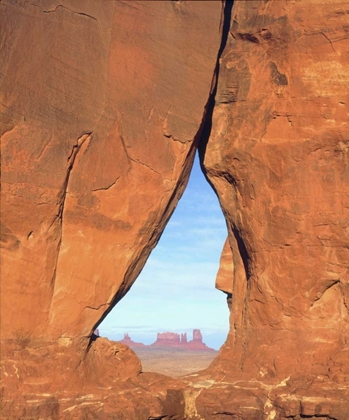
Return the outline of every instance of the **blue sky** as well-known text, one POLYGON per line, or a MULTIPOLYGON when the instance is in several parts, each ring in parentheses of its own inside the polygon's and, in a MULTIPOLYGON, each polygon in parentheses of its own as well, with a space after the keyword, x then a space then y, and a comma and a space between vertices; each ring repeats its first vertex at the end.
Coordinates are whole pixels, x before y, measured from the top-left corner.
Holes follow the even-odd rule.
POLYGON ((129 292, 116 306, 99 327, 100 334, 114 340, 122 339, 124 333, 128 332, 133 340, 149 344, 155 341, 157 332, 187 332, 190 340, 192 329, 200 328, 206 344, 217 349, 222 345, 228 332, 229 316, 225 294, 214 288, 216 274, 218 270, 221 251, 227 234, 226 225, 217 198, 201 172, 197 156, 196 158, 189 183, 157 246, 153 251, 140 275, 129 292))

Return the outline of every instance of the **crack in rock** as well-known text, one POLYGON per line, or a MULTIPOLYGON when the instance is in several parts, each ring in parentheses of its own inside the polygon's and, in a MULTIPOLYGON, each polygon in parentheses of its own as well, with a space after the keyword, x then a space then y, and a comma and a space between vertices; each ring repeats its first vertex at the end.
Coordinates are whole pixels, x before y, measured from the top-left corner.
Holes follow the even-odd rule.
POLYGON ((78 15, 84 17, 86 17, 95 21, 99 24, 99 21, 93 16, 83 12, 77 12, 66 7, 67 6, 61 5, 57 5, 54 9, 48 10, 44 10, 41 12, 47 14, 54 13, 60 8, 62 8, 72 13, 73 14, 78 15))
POLYGON ((84 144, 87 139, 89 142, 92 136, 92 132, 84 134, 78 138, 76 144, 74 145, 68 158, 68 166, 66 175, 64 183, 62 188, 59 194, 60 200, 59 209, 58 213, 56 217, 62 219, 65 203, 68 187, 70 177, 74 164, 76 157, 80 150, 82 145, 84 144))
POLYGON ((105 187, 95 188, 97 189, 92 189, 93 192, 100 191, 104 191, 108 190, 113 187, 120 178, 120 176, 118 176, 111 184, 105 187))
POLYGON ((70 154, 67 160, 68 161, 68 165, 65 178, 61 189, 58 195, 58 212, 55 216, 49 228, 49 230, 54 227, 57 221, 58 221, 60 227, 59 238, 57 247, 56 258, 54 269, 51 281, 52 292, 53 292, 55 283, 59 255, 61 247, 62 239, 62 233, 63 215, 66 199, 69 183, 71 173, 77 156, 83 144, 90 141, 92 137, 93 132, 88 132, 83 134, 76 140, 76 144, 73 146, 70 154))

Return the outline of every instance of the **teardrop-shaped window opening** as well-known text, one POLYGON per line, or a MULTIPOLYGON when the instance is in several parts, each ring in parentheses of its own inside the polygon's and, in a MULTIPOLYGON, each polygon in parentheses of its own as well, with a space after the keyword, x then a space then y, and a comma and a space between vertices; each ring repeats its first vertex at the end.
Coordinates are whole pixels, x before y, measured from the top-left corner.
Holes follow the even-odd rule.
POLYGON ((112 340, 125 342, 133 349, 142 361, 143 371, 154 371, 175 376, 186 374, 206 368, 216 356, 217 352, 226 339, 229 327, 229 314, 225 294, 215 289, 215 281, 222 249, 227 233, 225 221, 216 196, 201 171, 198 158, 196 157, 187 187, 158 244, 149 258, 143 270, 129 292, 115 307, 99 326, 99 334, 112 340))

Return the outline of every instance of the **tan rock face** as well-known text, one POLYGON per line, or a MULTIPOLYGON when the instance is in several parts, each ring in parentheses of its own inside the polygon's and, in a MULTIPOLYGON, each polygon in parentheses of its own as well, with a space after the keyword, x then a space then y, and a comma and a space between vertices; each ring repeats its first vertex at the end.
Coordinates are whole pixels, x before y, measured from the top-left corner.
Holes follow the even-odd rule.
POLYGON ((2 113, 2 231, 4 248, 2 254, 2 291, 6 297, 3 303, 2 338, 34 337, 49 338, 89 336, 99 322, 131 286, 156 243, 185 186, 192 163, 197 139, 210 91, 220 40, 221 3, 211 2, 150 2, 146 1, 82 2, 65 1, 58 5, 52 1, 36 2, 1 2, 2 39, 6 40, 3 50, 5 66, 2 70, 1 93, 2 113))
POLYGON ((234 268, 232 251, 229 242, 229 238, 227 238, 224 244, 221 255, 219 268, 216 279, 216 288, 228 294, 231 294, 233 290, 233 284, 234 268))
POLYGON ((0 81, 2 169, 1 230, 1 323, 2 415, 11 419, 82 418, 114 419, 119 415, 126 420, 157 418, 198 419, 241 418, 245 420, 317 418, 348 420, 349 197, 348 60, 348 2, 315 0, 239 1, 226 3, 224 20, 220 23, 222 4, 217 1, 52 1, 5 0, 0 2, 2 68, 0 81), (89 340, 96 326, 131 287, 164 228, 186 185, 198 142, 205 170, 219 197, 229 228, 229 238, 224 248, 217 287, 232 296, 230 334, 217 359, 207 371, 181 381, 154 374, 142 374, 138 358, 125 346, 100 338, 89 340), (221 53, 217 89, 212 84, 217 54, 221 53))
POLYGON ((1 406, 11 418, 114 418, 118 412, 128 419, 156 418, 163 414, 183 414, 183 398, 180 383, 159 375, 140 374, 140 362, 130 350, 100 338, 90 343, 90 337, 96 326, 130 288, 158 240, 186 185, 211 89, 221 37, 220 26, 222 3, 216 2, 82 1, 11 1, 0 3, 2 68, 1 72, 2 222, 1 312, 2 380, 1 406))
POLYGON ((229 350, 223 351, 225 362, 221 364, 222 369, 241 371, 258 378, 278 376, 282 378, 296 372, 313 372, 325 374, 328 370, 342 366, 343 354, 349 357, 347 342, 349 331, 349 204, 349 115, 348 26, 349 20, 346 2, 301 1, 297 2, 252 2, 243 1, 234 3, 229 36, 221 60, 211 135, 202 155, 207 173, 216 190, 229 225, 229 240, 232 257, 230 263, 233 268, 230 285, 224 272, 229 251, 224 249, 217 287, 233 294, 229 350))

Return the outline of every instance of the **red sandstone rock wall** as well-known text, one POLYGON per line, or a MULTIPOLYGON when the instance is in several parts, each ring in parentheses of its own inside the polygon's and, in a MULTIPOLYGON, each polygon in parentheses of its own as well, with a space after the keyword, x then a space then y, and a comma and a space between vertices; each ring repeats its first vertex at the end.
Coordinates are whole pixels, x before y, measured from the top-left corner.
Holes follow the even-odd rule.
POLYGON ((347 344, 349 323, 349 268, 349 219, 349 135, 348 6, 345 2, 301 1, 297 2, 275 1, 234 2, 228 40, 221 59, 211 135, 203 153, 203 161, 209 178, 216 190, 228 223, 230 247, 232 251, 234 272, 230 286, 224 281, 224 288, 233 293, 230 365, 259 377, 270 375, 287 376, 292 373, 302 371, 326 374, 330 366, 339 365, 349 356, 347 344))
POLYGON ((221 58, 217 91, 210 137, 206 145, 202 145, 201 154, 206 172, 218 195, 228 224, 229 246, 224 247, 217 283, 218 288, 232 294, 230 334, 218 357, 210 369, 210 374, 220 380, 234 377, 236 383, 226 386, 226 395, 217 403, 218 388, 205 389, 196 400, 199 415, 206 419, 216 418, 215 412, 229 412, 233 417, 247 419, 265 418, 269 419, 304 418, 345 419, 349 417, 349 347, 349 279, 348 275, 349 247, 349 129, 348 2, 327 2, 314 0, 293 2, 283 1, 236 1, 232 10, 229 36, 221 58), (256 381, 250 389, 244 381, 252 378, 256 381))
POLYGON ((195 145, 209 96, 220 40, 221 3, 211 2, 169 2, 130 1, 100 2, 2 1, 1 6, 1 32, 4 45, 2 49, 4 65, 1 72, 2 134, 2 265, 2 291, 6 297, 2 304, 2 338, 35 337, 55 339, 88 336, 100 320, 130 288, 163 230, 185 187, 195 151, 195 145))
POLYGON ((348 158, 348 105, 349 101, 348 46, 349 9, 347 1, 299 0, 245 0, 226 3, 225 24, 222 28, 227 40, 220 62, 213 116, 208 112, 200 147, 205 170, 219 197, 228 225, 233 274, 231 285, 224 280, 223 288, 233 295, 230 335, 216 362, 205 372, 184 382, 141 374, 139 361, 127 347, 98 337, 88 348, 89 338, 97 323, 129 289, 157 241, 186 184, 211 85, 221 34, 219 30, 221 3, 213 1, 134 1, 96 2, 4 0, 0 2, 2 68, 0 76, 1 96, 2 198, 1 202, 2 280, 1 320, 2 408, 7 418, 113 418, 121 413, 125 419, 146 419, 166 416, 191 419, 241 418, 245 420, 317 418, 343 420, 349 419, 348 326, 349 197, 348 158))
POLYGON ((0 2, 1 70, 0 74, 2 187, 1 210, 1 342, 2 382, 5 386, 1 406, 11 418, 86 418, 88 411, 99 418, 114 418, 119 411, 128 419, 156 417, 165 412, 171 414, 173 400, 183 405, 183 396, 176 393, 180 385, 157 377, 152 379, 155 388, 146 392, 147 375, 138 376, 141 369, 137 357, 124 346, 99 338, 90 343, 90 337, 96 326, 130 288, 157 242, 187 183, 212 84, 221 37, 220 25, 222 8, 221 2, 127 1, 5 0, 0 2), (98 393, 113 386, 114 398, 98 393), (132 377, 127 386, 118 383, 132 377))
POLYGON ((221 255, 219 268, 216 279, 216 288, 224 292, 228 295, 232 293, 233 289, 232 290, 234 271, 234 267, 232 253, 228 237, 224 244, 221 255))

